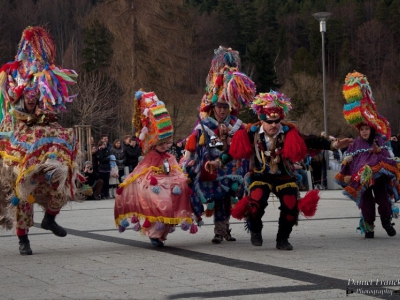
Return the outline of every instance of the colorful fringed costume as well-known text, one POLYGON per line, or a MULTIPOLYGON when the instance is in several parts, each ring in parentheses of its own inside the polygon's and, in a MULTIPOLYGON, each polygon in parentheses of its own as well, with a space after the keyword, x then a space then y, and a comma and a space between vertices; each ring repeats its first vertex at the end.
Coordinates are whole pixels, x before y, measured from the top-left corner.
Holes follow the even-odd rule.
POLYGON ((377 113, 371 89, 366 76, 360 73, 354 72, 347 75, 343 89, 343 93, 348 104, 344 105, 344 116, 347 122, 359 130, 370 130, 368 138, 357 137, 352 145, 350 145, 344 154, 344 160, 340 171, 334 180, 344 188, 343 193, 355 202, 361 211, 362 215, 359 225, 359 229, 368 238, 373 238, 375 215, 375 203, 379 205, 378 209, 383 226, 387 231, 395 234, 394 229, 391 225, 392 214, 399 209, 392 203, 399 199, 399 185, 400 173, 396 162, 391 156, 387 141, 390 136, 390 128, 386 119, 377 113))
POLYGON ((233 160, 213 174, 208 173, 205 169, 205 164, 209 161, 221 157, 229 148, 231 139, 239 129, 244 129, 243 122, 233 115, 237 113, 239 109, 251 102, 255 94, 255 84, 249 77, 239 71, 240 63, 238 52, 229 48, 219 47, 215 52, 207 79, 207 88, 200 107, 200 114, 201 122, 195 128, 186 145, 186 149, 190 154, 183 166, 191 181, 192 194, 191 201, 197 220, 201 225, 202 215, 204 210, 203 205, 207 205, 206 216, 214 215, 214 243, 220 243, 224 238, 229 241, 236 240, 230 235, 229 222, 231 205, 243 196, 244 190, 243 177, 248 169, 248 163, 246 159, 233 160), (224 110, 220 116, 216 111, 220 109, 224 110))
POLYGON ((238 202, 232 212, 232 216, 239 219, 245 218, 247 227, 251 232, 251 241, 254 246, 262 246, 262 237, 261 233, 263 226, 262 217, 268 204, 268 200, 271 192, 279 198, 281 211, 279 221, 279 227, 276 240, 278 249, 289 250, 293 249, 288 240, 293 227, 297 222, 299 210, 307 217, 314 216, 319 198, 317 191, 311 191, 303 198, 299 200, 295 174, 294 163, 301 161, 306 157, 308 150, 330 149, 331 145, 330 141, 321 137, 304 135, 298 132, 297 128, 292 123, 280 123, 291 108, 290 99, 275 91, 269 93, 263 93, 256 96, 251 106, 261 121, 257 124, 247 127, 247 131, 241 130, 232 140, 231 149, 227 160, 222 159, 223 164, 230 159, 237 159, 250 157, 250 172, 246 177, 246 182, 249 186, 247 195, 238 202), (267 133, 267 125, 274 126, 274 135, 267 133))
POLYGON ((190 229, 190 233, 196 233, 197 229, 196 225, 192 223, 192 211, 189 199, 190 190, 187 184, 187 180, 173 155, 167 153, 169 143, 172 143, 172 136, 173 132, 171 120, 163 102, 160 101, 154 93, 147 93, 140 91, 136 93, 136 104, 141 112, 142 127, 137 129, 142 132, 140 138, 143 147, 143 151, 146 155, 133 171, 118 187, 115 202, 114 215, 116 224, 121 233, 132 223, 134 230, 139 231, 148 236, 153 244, 157 246, 163 246, 163 242, 167 239, 167 235, 174 230, 179 223, 184 231, 190 229))
MULTIPOLYGON (((0 224, 10 230, 14 219, 18 237, 26 236, 28 230, 33 224, 33 204, 37 203, 45 209, 46 215, 54 221, 54 217, 67 202, 77 200, 77 183, 85 180, 79 173, 76 161, 79 154, 77 141, 74 135, 74 130, 63 128, 55 122, 56 118, 55 113, 60 110, 65 110, 65 103, 72 101, 68 93, 67 85, 75 83, 76 72, 69 70, 65 70, 54 65, 55 59, 55 47, 50 36, 42 27, 28 27, 23 33, 15 60, 2 66, 0 70, 0 96, 1 112, 0 139, 1 177, 0 182, 2 193, 0 200, 0 224)), ((65 232, 60 230, 59 235, 64 236, 65 232)), ((42 224, 43 228, 49 227, 42 224)))

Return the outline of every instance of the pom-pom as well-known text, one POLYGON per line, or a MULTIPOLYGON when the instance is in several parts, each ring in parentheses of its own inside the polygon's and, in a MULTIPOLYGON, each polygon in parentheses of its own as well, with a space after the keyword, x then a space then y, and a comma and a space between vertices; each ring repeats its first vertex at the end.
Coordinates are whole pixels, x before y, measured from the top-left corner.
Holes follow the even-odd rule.
POLYGON ((294 162, 301 161, 306 157, 307 151, 307 147, 304 141, 299 134, 296 128, 294 126, 292 129, 287 132, 285 139, 285 143, 283 148, 282 157, 287 158, 291 161, 294 162))
POLYGON ((57 157, 55 153, 52 153, 48 155, 48 158, 51 159, 56 159, 56 157, 57 157))
POLYGON ((120 222, 120 226, 127 228, 129 226, 129 222, 125 219, 124 219, 120 222))
POLYGON ((117 187, 116 193, 119 195, 121 195, 123 190, 123 187, 119 187, 118 189, 117 187))
POLYGON ((214 214, 214 209, 209 209, 207 208, 204 213, 205 216, 208 217, 212 217, 214 214))
POLYGON ((172 194, 176 195, 180 195, 181 193, 181 189, 176 185, 175 185, 172 191, 172 194))
POLYGON ((252 128, 250 129, 252 133, 253 132, 257 132, 258 128, 258 127, 254 125, 250 127, 252 128))
POLYGON ((27 200, 30 204, 33 204, 35 201, 35 199, 33 195, 28 195, 27 200))
POLYGON ((240 200, 236 197, 231 197, 231 203, 233 204, 235 204, 240 200))
POLYGON ((140 100, 143 94, 143 91, 140 91, 140 90, 135 93, 135 98, 136 100, 140 100))
POLYGON ((157 180, 154 176, 150 176, 150 185, 154 186, 157 185, 158 181, 157 180))
POLYGON ((216 80, 215 83, 216 86, 222 86, 223 84, 223 75, 219 75, 216 80))
POLYGON ((250 200, 248 196, 245 196, 235 204, 235 207, 231 209, 231 216, 239 220, 243 219, 248 212, 249 210, 249 200, 250 200))
POLYGON ((213 94, 211 101, 214 105, 218 100, 218 96, 215 94, 213 94))
POLYGON ((231 186, 231 190, 234 192, 236 192, 238 189, 238 183, 236 180, 231 186))
POLYGON ((126 229, 126 228, 120 225, 118 225, 118 231, 121 233, 125 231, 126 229))
POLYGON ((141 226, 139 222, 135 224, 132 229, 134 230, 132 231, 137 231, 137 232, 141 230, 141 226))
POLYGON ((20 200, 18 197, 14 196, 11 198, 11 203, 13 206, 17 206, 19 204, 20 200))
POLYGON ((209 161, 205 161, 203 164, 202 168, 200 172, 200 177, 199 177, 201 181, 206 182, 211 181, 215 181, 217 179, 218 173, 217 171, 210 173, 205 167, 208 162, 209 161))
POLYGON ((205 144, 205 135, 206 134, 202 133, 199 139, 199 145, 202 146, 205 144))
POLYGON ((138 223, 139 222, 139 218, 135 215, 133 217, 132 215, 131 222, 133 224, 138 223))
POLYGON ((198 228, 193 222, 192 225, 190 227, 190 234, 194 234, 198 232, 198 228))
POLYGON ((317 209, 317 205, 320 198, 319 194, 319 190, 312 190, 308 192, 307 192, 305 196, 298 201, 298 208, 301 213, 307 218, 311 217, 315 215, 317 209))
POLYGON ((155 229, 156 231, 160 231, 164 230, 164 224, 162 222, 158 222, 158 220, 155 225, 155 229))
POLYGON ((187 231, 190 227, 190 226, 186 220, 181 223, 181 228, 183 231, 187 231))
POLYGON ((196 134, 194 133, 192 133, 189 137, 185 146, 185 150, 189 151, 190 152, 195 152, 196 148, 196 134))
POLYGON ((235 159, 250 158, 250 157, 253 152, 253 148, 247 133, 244 129, 240 130, 239 130, 233 135, 230 148, 229 150, 229 154, 235 159))
POLYGON ((149 228, 151 226, 151 222, 146 218, 142 226, 144 228, 149 228))
POLYGON ((215 205, 215 202, 214 201, 212 202, 207 205, 207 209, 209 210, 213 210, 215 205))
POLYGON ((154 186, 153 188, 152 186, 152 190, 155 194, 159 194, 160 192, 160 187, 158 186, 154 186))

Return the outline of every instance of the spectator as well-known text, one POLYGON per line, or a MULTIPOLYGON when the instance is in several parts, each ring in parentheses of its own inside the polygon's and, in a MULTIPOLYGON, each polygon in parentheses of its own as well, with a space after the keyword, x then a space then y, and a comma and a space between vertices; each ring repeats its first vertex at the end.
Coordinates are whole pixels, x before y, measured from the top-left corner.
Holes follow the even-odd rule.
POLYGON ((112 147, 110 153, 116 157, 116 162, 118 169, 118 176, 119 182, 122 182, 122 176, 124 176, 124 170, 125 154, 122 146, 121 145, 121 141, 118 139, 117 138, 114 142, 112 147))
POLYGON ((390 139, 390 145, 392 149, 392 151, 395 157, 400 157, 400 144, 396 135, 392 135, 390 139))
POLYGON ((103 184, 103 180, 99 178, 99 174, 93 170, 93 166, 91 161, 86 161, 84 164, 84 175, 86 179, 85 183, 89 185, 92 189, 93 191, 93 195, 86 198, 88 199, 85 200, 92 200, 92 199, 96 200, 100 200, 101 198, 101 192, 103 184))
POLYGON ((104 134, 101 136, 101 141, 105 142, 108 150, 110 151, 112 147, 110 143, 109 145, 108 139, 108 135, 104 134))
POLYGON ((308 189, 308 180, 307 176, 306 167, 304 163, 302 162, 297 162, 294 164, 295 172, 297 179, 296 183, 299 187, 299 190, 302 191, 307 191, 308 189))
POLYGON ((129 166, 129 173, 131 173, 133 169, 137 166, 138 162, 138 158, 141 154, 141 149, 139 146, 135 137, 131 138, 125 138, 124 144, 125 162, 125 166, 129 166), (129 141, 129 144, 127 144, 127 141, 129 141))
POLYGON ((118 167, 116 162, 116 158, 114 155, 110 155, 110 166, 111 170, 110 173, 109 186, 110 190, 109 195, 110 193, 111 198, 115 198, 115 193, 119 183, 120 183, 119 178, 118 180, 119 176, 118 167))
POLYGON ((106 142, 105 142, 101 140, 98 144, 98 151, 95 153, 94 158, 96 162, 97 170, 95 170, 99 173, 100 179, 104 180, 103 181, 103 185, 101 195, 103 200, 104 199, 108 199, 109 195, 109 187, 110 169, 111 171, 110 162, 110 151, 107 149, 106 142))
POLYGON ((170 153, 174 155, 178 163, 183 155, 184 148, 183 146, 183 142, 181 141, 176 142, 178 143, 173 143, 172 147, 171 148, 170 153))

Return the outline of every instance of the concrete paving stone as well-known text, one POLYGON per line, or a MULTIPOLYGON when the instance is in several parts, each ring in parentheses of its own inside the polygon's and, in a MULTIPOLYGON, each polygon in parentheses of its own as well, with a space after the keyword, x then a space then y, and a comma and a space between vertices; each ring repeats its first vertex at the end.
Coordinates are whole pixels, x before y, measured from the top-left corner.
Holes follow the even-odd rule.
MULTIPOLYGON (((291 234, 290 241, 294 247, 294 251, 280 251, 275 248, 275 239, 278 226, 279 202, 272 198, 263 218, 264 224, 263 235, 264 243, 263 247, 253 247, 250 242, 250 235, 244 230, 243 221, 231 220, 232 234, 238 241, 215 245, 210 242, 214 234, 212 218, 204 218, 205 225, 201 227, 196 235, 191 235, 179 229, 169 236, 164 248, 160 249, 152 246, 147 238, 129 229, 121 234, 116 230, 113 218, 114 200, 92 201, 68 205, 57 217, 57 222, 70 233, 64 238, 55 237, 52 233, 36 227, 30 229, 30 239, 34 255, 23 257, 18 253, 18 239, 13 232, 0 231, 0 299, 176 299, 340 299, 344 298, 348 279, 363 280, 377 279, 390 280, 398 279, 397 253, 399 236, 389 238, 377 222, 375 240, 365 240, 356 230, 359 219, 359 211, 353 202, 348 200, 338 191, 322 191, 317 213, 313 219, 302 218, 291 234)), ((39 226, 43 213, 39 207, 35 207, 35 226, 39 226)), ((365 295, 350 294, 348 299, 366 299, 365 295)))

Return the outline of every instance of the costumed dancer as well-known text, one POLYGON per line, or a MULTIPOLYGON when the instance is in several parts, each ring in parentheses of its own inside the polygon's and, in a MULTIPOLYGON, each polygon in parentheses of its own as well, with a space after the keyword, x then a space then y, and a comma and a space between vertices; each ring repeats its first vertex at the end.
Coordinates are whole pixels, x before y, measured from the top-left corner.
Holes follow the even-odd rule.
POLYGON ((190 229, 190 233, 197 233, 197 227, 192 221, 192 211, 189 198, 190 190, 188 186, 186 177, 172 154, 167 153, 173 138, 173 129, 170 117, 163 102, 158 99, 154 92, 137 91, 135 95, 135 126, 140 134, 139 138, 141 146, 145 155, 143 159, 119 186, 115 201, 114 215, 116 224, 121 233, 132 223, 134 231, 138 231, 150 238, 152 244, 159 247, 163 247, 168 234, 174 231, 176 225, 181 224, 181 229, 186 230, 190 229))
POLYGON ((248 162, 243 159, 233 160, 214 173, 209 173, 204 167, 207 162, 219 158, 225 152, 229 151, 231 140, 237 131, 244 128, 242 121, 235 116, 240 108, 250 103, 255 95, 255 84, 244 74, 239 72, 240 60, 238 52, 231 49, 220 46, 215 52, 207 79, 207 91, 202 100, 200 109, 201 121, 195 128, 188 140, 185 148, 188 152, 183 167, 191 180, 191 187, 193 191, 191 195, 191 201, 198 224, 202 224, 203 205, 207 206, 205 215, 209 217, 214 215, 214 235, 212 242, 217 244, 223 241, 235 241, 236 239, 232 237, 229 225, 232 204, 236 203, 238 198, 242 198, 244 191, 243 177, 248 170, 248 162))
POLYGON ((276 248, 282 250, 292 250, 293 247, 288 240, 293 227, 297 223, 300 210, 306 218, 315 215, 317 203, 319 199, 318 190, 308 192, 304 198, 298 199, 299 194, 296 180, 294 164, 298 161, 302 161, 306 157, 308 150, 314 152, 321 149, 329 149, 348 146, 352 139, 330 141, 322 137, 302 135, 294 124, 282 122, 288 112, 292 109, 290 101, 285 95, 272 90, 268 93, 261 93, 256 96, 252 104, 253 111, 257 114, 260 122, 252 126, 248 126, 247 130, 239 130, 232 140, 229 155, 222 156, 220 160, 209 162, 206 168, 211 169, 223 167, 231 159, 250 158, 250 174, 244 178, 249 183, 248 194, 239 201, 232 210, 232 216, 238 219, 246 218, 246 227, 251 231, 251 243, 255 246, 262 246, 263 241, 261 232, 263 227, 262 218, 271 192, 279 198, 280 204, 280 210, 279 225, 276 240, 276 248))
POLYGON ((78 172, 79 167, 76 163, 79 152, 73 128, 63 128, 55 122, 57 118, 55 113, 60 110, 65 111, 65 103, 73 101, 68 93, 67 85, 75 83, 76 73, 72 70, 68 70, 55 66, 55 44, 47 31, 40 27, 28 27, 23 32, 15 60, 2 66, 0 70, 0 104, 1 108, 0 143, 0 156, 1 160, 0 187, 2 194, 0 198, 0 224, 8 230, 15 226, 20 245, 19 250, 21 255, 31 255, 32 251, 28 237, 29 228, 34 225, 33 216, 33 206, 36 202, 46 211, 41 224, 41 228, 52 231, 56 235, 62 237, 67 236, 67 231, 55 222, 55 218, 62 208, 68 201, 77 200, 77 194, 76 180, 85 181, 84 177, 78 172))
POLYGON ((343 95, 347 102, 344 106, 344 116, 347 122, 358 130, 359 135, 345 152, 340 172, 335 177, 336 182, 344 188, 343 193, 355 202, 361 211, 361 218, 359 224, 359 228, 362 234, 365 234, 365 238, 374 238, 375 204, 378 204, 378 209, 382 225, 389 236, 396 236, 396 231, 392 223, 392 215, 397 216, 400 209, 392 203, 399 200, 399 183, 400 173, 395 160, 391 156, 388 142, 391 134, 391 130, 387 121, 384 117, 378 114, 370 86, 366 76, 357 72, 347 74, 343 90, 343 95))

